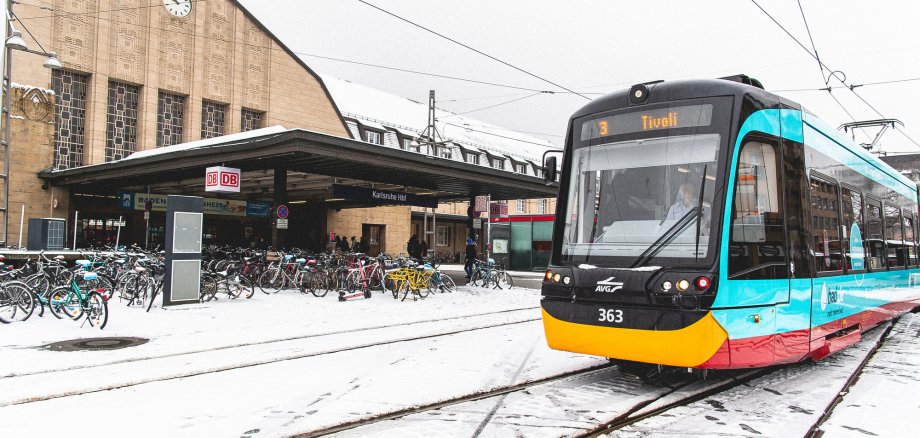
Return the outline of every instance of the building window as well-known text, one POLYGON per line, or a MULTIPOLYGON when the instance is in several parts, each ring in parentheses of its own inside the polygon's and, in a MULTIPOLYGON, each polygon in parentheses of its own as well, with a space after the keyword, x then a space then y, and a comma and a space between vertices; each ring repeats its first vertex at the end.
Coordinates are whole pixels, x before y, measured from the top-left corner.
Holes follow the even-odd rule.
POLYGON ((437 246, 448 246, 450 241, 450 228, 446 226, 437 226, 436 243, 437 246))
POLYGON ((472 164, 476 164, 476 165, 480 164, 480 158, 479 154, 475 153, 467 153, 465 159, 466 162, 472 164))
POLYGON ((538 207, 537 212, 539 214, 545 214, 546 212, 547 200, 545 199, 540 199, 538 203, 538 207))
POLYGON ((514 167, 516 173, 525 174, 526 174, 526 165, 524 164, 520 164, 516 163, 512 166, 514 167))
POLYGON ((443 146, 435 146, 435 155, 442 158, 446 158, 450 159, 452 155, 452 153, 449 147, 443 146))
POLYGON ((180 95, 160 91, 158 99, 157 128, 157 134, 156 143, 157 147, 169 146, 182 143, 184 123, 184 115, 185 97, 180 95))
POLYGON ((381 133, 375 131, 365 130, 365 141, 373 144, 382 145, 382 138, 381 133))
POLYGON ((245 108, 243 108, 241 112, 241 132, 242 132, 263 128, 263 114, 265 113, 245 108))
POLYGON ((498 158, 493 158, 491 162, 491 167, 497 169, 504 169, 505 167, 504 159, 498 158))
POLYGON ((516 202, 516 212, 519 213, 524 213, 525 211, 525 201, 522 199, 517 199, 516 202))
POLYGON ((543 176, 543 170, 542 168, 538 166, 534 166, 534 175, 539 178, 542 178, 543 176))
POLYGON ((413 139, 409 138, 404 138, 401 144, 401 149, 408 150, 412 148, 412 145, 413 139))
POLYGON ((139 87, 132 85, 110 81, 108 85, 108 91, 105 162, 121 159, 136 151, 139 87))
POLYGON ((52 73, 52 87, 56 97, 55 102, 54 169, 65 169, 83 165, 83 154, 85 143, 85 131, 88 75, 81 74, 55 69, 52 73))
POLYGON ((215 102, 203 100, 202 105, 201 132, 201 138, 204 139, 216 137, 224 135, 225 131, 225 114, 227 105, 215 102))

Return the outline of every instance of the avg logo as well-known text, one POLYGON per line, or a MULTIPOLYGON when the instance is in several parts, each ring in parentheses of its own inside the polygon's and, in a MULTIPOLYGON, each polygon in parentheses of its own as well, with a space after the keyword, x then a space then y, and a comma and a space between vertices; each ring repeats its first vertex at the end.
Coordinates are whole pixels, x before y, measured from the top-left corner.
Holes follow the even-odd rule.
POLYGON ((624 283, 620 282, 614 282, 615 277, 610 277, 605 280, 597 282, 595 292, 600 292, 611 293, 616 291, 622 289, 624 283))

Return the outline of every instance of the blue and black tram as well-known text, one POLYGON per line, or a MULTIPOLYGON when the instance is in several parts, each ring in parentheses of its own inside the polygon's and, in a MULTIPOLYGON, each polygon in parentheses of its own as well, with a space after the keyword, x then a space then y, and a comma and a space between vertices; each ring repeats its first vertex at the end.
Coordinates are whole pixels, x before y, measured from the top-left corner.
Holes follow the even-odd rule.
MULTIPOLYGON (((593 101, 571 116, 561 168, 551 261, 542 285, 542 310, 546 337, 550 348, 607 357, 618 361, 706 369, 746 368, 823 358, 859 340, 863 331, 920 305, 920 266, 918 262, 918 186, 797 104, 764 90, 757 80, 741 75, 724 79, 645 83, 593 101)), ((549 157, 547 169, 556 169, 555 157, 549 157)))

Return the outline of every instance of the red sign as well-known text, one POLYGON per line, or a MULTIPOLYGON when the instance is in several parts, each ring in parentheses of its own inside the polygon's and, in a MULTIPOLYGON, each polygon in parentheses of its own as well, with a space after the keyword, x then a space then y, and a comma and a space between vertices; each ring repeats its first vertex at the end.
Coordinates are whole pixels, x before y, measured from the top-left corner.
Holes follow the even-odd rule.
POLYGON ((480 213, 488 211, 488 196, 475 196, 475 212, 480 212, 480 213))
POLYGON ((490 207, 490 217, 495 218, 501 218, 508 217, 508 204, 504 203, 493 203, 490 207))
POLYGON ((240 190, 241 177, 240 176, 240 169, 217 166, 206 168, 206 192, 227 192, 238 193, 240 190))

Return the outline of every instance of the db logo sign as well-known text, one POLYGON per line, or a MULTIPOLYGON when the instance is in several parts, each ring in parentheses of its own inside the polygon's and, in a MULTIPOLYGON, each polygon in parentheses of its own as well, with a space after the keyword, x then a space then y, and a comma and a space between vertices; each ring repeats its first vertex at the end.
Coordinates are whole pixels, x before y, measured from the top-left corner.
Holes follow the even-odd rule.
POLYGON ((240 190, 240 169, 218 166, 206 168, 206 192, 231 192, 238 193, 240 190))

